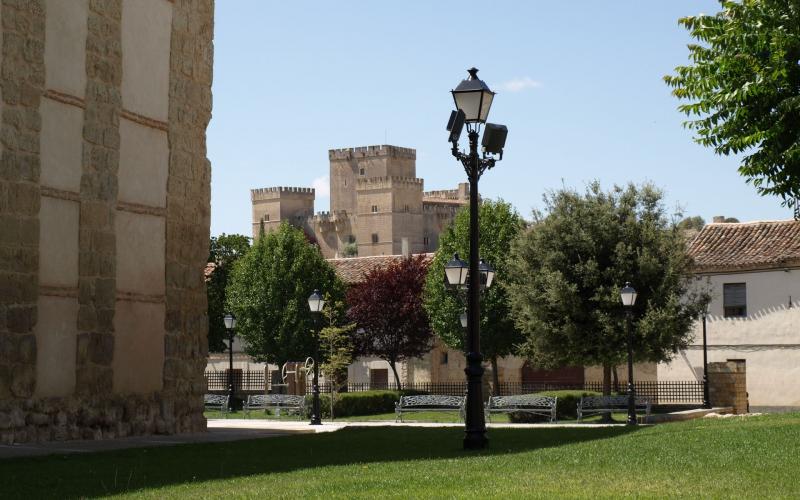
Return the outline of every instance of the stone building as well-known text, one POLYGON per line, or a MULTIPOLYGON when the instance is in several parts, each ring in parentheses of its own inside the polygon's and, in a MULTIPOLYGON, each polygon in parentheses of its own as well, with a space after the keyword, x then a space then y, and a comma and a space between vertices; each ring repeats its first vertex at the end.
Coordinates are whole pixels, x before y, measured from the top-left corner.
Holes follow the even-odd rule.
POLYGON ((0 443, 88 438, 110 438, 135 434, 194 432, 206 429, 202 412, 203 372, 207 348, 206 294, 203 278, 209 235, 210 164, 206 158, 205 130, 211 115, 213 0, 3 0, 0 9, 0 98, 2 166, 0 170, 0 443))
MULTIPOLYGON (((706 324, 709 363, 734 362, 746 367, 749 404, 758 409, 796 409, 800 406, 800 319, 800 221, 784 220, 740 223, 718 222, 706 225, 690 243, 689 252, 695 263, 696 286, 711 295, 706 324)), ((658 365, 658 380, 703 380, 702 320, 694 324, 694 342, 671 362, 658 365)))
POLYGON ((251 190, 253 236, 257 237, 262 227, 267 231, 274 229, 283 221, 302 228, 317 240, 326 258, 346 256, 345 247, 357 248, 358 256, 397 255, 403 253, 423 253, 436 250, 440 233, 451 223, 458 209, 469 202, 469 190, 467 182, 459 184, 457 189, 427 192, 423 190, 423 180, 416 177, 416 150, 384 145, 330 150, 330 211, 314 214, 315 189, 299 187, 271 187, 251 190))

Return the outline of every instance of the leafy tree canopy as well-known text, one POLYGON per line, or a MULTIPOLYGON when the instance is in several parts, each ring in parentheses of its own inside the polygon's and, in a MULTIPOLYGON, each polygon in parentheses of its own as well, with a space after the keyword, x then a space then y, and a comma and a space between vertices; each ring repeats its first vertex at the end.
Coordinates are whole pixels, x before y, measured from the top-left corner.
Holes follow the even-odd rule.
POLYGON ((576 364, 614 366, 626 358, 625 316, 618 292, 629 280, 639 294, 634 309, 634 351, 636 360, 657 362, 669 360, 679 350, 689 345, 691 324, 699 313, 704 299, 691 291, 688 257, 683 236, 667 219, 662 202, 662 193, 651 185, 616 187, 609 192, 602 191, 598 183, 592 183, 584 194, 564 189, 545 196, 546 214, 534 213, 535 223, 515 242, 510 263, 509 295, 516 322, 526 338, 521 350, 539 366, 552 367, 576 364))
POLYGON ((223 233, 217 237, 211 237, 208 262, 215 265, 213 272, 207 278, 207 287, 209 330, 208 340, 210 352, 222 352, 227 348, 224 341, 227 337, 223 319, 225 314, 225 292, 234 263, 250 249, 250 238, 244 235, 236 234, 227 235, 223 233))
POLYGON ((344 297, 344 287, 330 264, 324 259, 317 246, 310 244, 302 231, 283 222, 279 228, 257 239, 250 251, 236 262, 227 291, 227 306, 237 316, 237 332, 244 339, 247 353, 258 361, 280 364, 287 361, 304 359, 314 353, 316 342, 316 325, 308 306, 308 298, 316 288, 331 298, 326 307, 340 303, 344 297))
POLYGON ((362 283, 354 286, 347 291, 348 317, 358 325, 353 340, 356 355, 376 356, 387 361, 392 369, 397 387, 401 386, 396 364, 401 361, 422 356, 430 350, 433 336, 428 321, 428 317, 422 303, 422 293, 428 266, 423 256, 414 256, 396 261, 385 267, 369 272, 362 283))
POLYGON ((678 224, 678 228, 682 230, 693 230, 698 231, 702 229, 705 225, 705 220, 700 216, 695 216, 691 217, 687 217, 681 220, 678 224))
POLYGON ((695 140, 722 155, 745 153, 738 171, 764 195, 780 195, 788 206, 794 204, 793 198, 800 196, 800 63, 800 3, 796 0, 745 0, 738 2, 725 0, 720 2, 723 10, 715 15, 701 15, 683 18, 678 21, 701 43, 689 45, 691 65, 676 67, 676 74, 665 76, 665 82, 673 88, 673 95, 688 102, 678 108, 692 118, 684 124, 695 132, 695 140))
MULTIPOLYGON (((493 363, 495 382, 497 388, 497 358, 513 354, 515 346, 522 338, 511 317, 507 290, 504 285, 508 278, 508 259, 512 243, 524 228, 524 221, 509 203, 502 201, 483 200, 479 206, 480 257, 493 266, 496 272, 493 286, 481 293, 480 317, 481 353, 493 363)), ((466 298, 444 288, 444 266, 457 252, 463 260, 469 259, 469 210, 465 207, 456 216, 454 221, 440 237, 439 248, 431 265, 425 288, 425 305, 434 331, 448 347, 463 351, 465 347, 465 333, 459 320, 466 304, 466 298)))

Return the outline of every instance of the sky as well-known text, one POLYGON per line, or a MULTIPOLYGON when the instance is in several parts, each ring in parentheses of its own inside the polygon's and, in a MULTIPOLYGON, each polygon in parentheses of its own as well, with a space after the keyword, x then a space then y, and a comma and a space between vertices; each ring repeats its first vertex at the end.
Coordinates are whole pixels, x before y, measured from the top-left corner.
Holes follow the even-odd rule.
POLYGON ((317 188, 316 211, 328 211, 328 149, 385 144, 417 149, 417 177, 423 178, 425 190, 454 188, 466 180, 462 166, 451 156, 445 128, 453 103, 450 90, 467 76, 466 68, 479 67, 479 75, 496 93, 488 121, 506 125, 509 131, 503 160, 480 179, 480 195, 510 201, 524 217, 543 207, 543 193, 564 187, 582 190, 595 179, 606 189, 618 184, 650 182, 664 190, 667 209, 710 220, 717 214, 743 221, 785 219, 792 216, 777 197, 762 197, 737 173, 738 158, 720 156, 694 142, 662 77, 688 61, 689 34, 676 22, 681 16, 718 12, 716 0, 517 1, 319 1, 221 0, 216 2, 213 98, 213 116, 208 129, 208 155, 212 164, 211 235, 251 232, 250 188, 274 186, 312 186, 317 188))

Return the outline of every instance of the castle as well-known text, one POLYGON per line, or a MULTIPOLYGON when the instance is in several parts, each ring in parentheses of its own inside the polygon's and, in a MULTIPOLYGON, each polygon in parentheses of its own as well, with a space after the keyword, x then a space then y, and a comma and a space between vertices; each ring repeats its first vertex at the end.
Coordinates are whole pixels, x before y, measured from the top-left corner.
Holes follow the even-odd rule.
POLYGON ((453 221, 456 212, 470 200, 468 183, 459 183, 458 189, 424 192, 422 179, 416 177, 416 150, 388 145, 329 150, 330 174, 330 211, 314 214, 314 188, 294 187, 272 187, 251 190, 253 237, 258 237, 262 227, 267 232, 276 228, 284 221, 301 228, 315 238, 326 258, 424 253, 437 250, 439 234, 453 221))

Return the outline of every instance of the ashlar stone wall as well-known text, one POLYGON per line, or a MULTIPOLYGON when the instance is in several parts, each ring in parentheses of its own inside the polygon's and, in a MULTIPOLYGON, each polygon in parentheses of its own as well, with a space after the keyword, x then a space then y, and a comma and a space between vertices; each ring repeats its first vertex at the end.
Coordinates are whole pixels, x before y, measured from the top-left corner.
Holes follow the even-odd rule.
POLYGON ((205 285, 203 279, 209 232, 210 166, 206 156, 205 130, 211 115, 213 0, 0 0, 0 284, 0 443, 88 438, 110 438, 136 434, 193 432, 205 429, 202 407, 207 326, 205 285))

